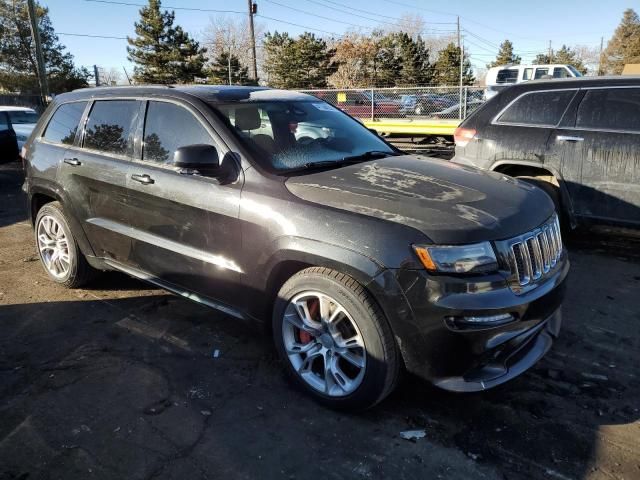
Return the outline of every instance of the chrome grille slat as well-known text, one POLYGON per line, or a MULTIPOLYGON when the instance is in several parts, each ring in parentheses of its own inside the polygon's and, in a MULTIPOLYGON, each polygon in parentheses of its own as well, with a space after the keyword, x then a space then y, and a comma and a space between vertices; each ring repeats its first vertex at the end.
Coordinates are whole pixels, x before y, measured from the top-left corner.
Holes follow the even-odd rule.
POLYGON ((512 270, 513 280, 519 288, 526 286, 543 278, 556 266, 562 255, 563 248, 558 218, 555 216, 539 228, 506 242, 509 250, 508 255, 512 270))

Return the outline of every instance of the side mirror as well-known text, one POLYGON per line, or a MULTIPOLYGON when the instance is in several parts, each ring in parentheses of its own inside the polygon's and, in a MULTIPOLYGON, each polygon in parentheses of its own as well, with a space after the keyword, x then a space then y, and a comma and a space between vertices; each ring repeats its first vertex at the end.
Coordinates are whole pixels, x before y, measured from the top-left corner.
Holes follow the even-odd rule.
POLYGON ((173 164, 176 168, 180 169, 181 173, 190 174, 198 173, 207 176, 216 176, 220 169, 220 160, 216 149, 213 145, 197 144, 178 148, 174 153, 173 164))

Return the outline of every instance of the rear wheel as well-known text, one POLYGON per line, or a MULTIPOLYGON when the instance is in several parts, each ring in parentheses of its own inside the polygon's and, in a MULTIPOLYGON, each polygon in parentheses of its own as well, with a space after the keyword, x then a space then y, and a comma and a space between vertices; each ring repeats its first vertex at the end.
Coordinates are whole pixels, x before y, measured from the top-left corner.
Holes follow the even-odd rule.
POLYGON ((400 361, 393 334, 384 315, 368 292, 354 279, 331 269, 315 267, 301 271, 285 283, 278 294, 273 315, 273 332, 277 349, 289 375, 297 385, 320 402, 333 408, 350 409, 371 407, 386 397, 392 390, 398 378, 400 361))
POLYGON ((59 201, 45 204, 38 212, 35 223, 35 238, 41 263, 49 277, 55 282, 70 288, 76 288, 82 286, 93 276, 94 270, 87 262, 72 234, 59 201))

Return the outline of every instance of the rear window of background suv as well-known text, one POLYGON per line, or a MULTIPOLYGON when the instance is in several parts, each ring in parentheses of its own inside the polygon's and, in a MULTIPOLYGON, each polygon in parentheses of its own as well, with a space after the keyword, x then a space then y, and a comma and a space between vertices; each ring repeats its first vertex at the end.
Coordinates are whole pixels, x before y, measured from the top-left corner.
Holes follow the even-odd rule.
POLYGON ((554 126, 559 123, 569 103, 575 94, 577 90, 556 90, 552 91, 543 91, 526 93, 519 97, 497 118, 496 123, 505 124, 532 125, 537 126, 554 126))

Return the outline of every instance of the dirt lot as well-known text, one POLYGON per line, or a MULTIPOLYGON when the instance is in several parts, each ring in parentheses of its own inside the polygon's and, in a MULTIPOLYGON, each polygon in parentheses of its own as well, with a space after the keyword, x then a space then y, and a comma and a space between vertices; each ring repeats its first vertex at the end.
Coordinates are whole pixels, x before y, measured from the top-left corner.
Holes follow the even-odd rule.
POLYGON ((409 376, 392 396, 376 408, 361 414, 341 414, 322 408, 291 387, 283 377, 269 338, 256 326, 243 323, 115 273, 106 274, 87 289, 68 291, 49 282, 35 256, 31 228, 21 210, 20 175, 16 164, 0 166, 0 479, 303 478, 367 478, 640 479, 640 241, 600 239, 578 242, 571 252, 572 270, 561 338, 547 357, 532 370, 511 383, 483 394, 448 395, 409 376), (425 429, 426 437, 413 441, 402 440, 399 433, 411 429, 425 429))

